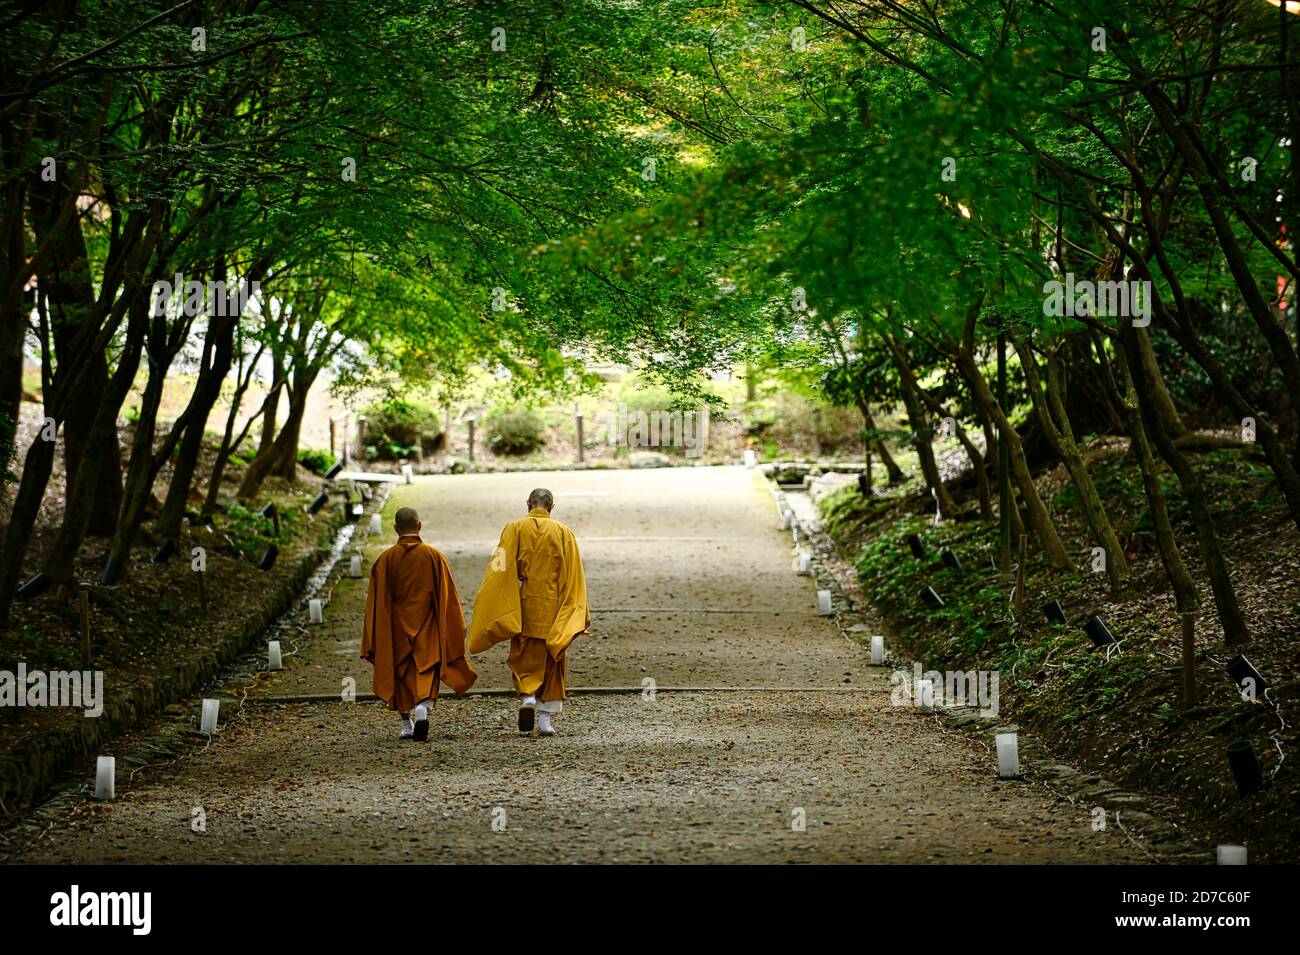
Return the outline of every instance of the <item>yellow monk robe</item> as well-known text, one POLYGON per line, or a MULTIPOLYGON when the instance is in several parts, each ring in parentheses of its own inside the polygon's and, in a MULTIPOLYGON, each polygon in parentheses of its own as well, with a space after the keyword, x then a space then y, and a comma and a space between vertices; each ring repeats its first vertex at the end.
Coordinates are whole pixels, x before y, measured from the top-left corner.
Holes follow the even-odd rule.
POLYGON ((567 649, 574 638, 590 629, 585 577, 576 540, 570 528, 551 518, 546 508, 534 507, 526 517, 506 525, 477 596, 471 620, 469 651, 478 654, 507 639, 512 643, 507 661, 518 693, 537 696, 540 701, 564 700, 567 681, 567 649))
POLYGON ((478 676, 464 653, 465 621, 459 598, 446 561, 440 552, 421 541, 418 535, 404 535, 376 559, 370 575, 360 656, 374 665, 374 693, 393 710, 405 713, 425 699, 437 699, 440 680, 458 694, 466 692, 478 676))

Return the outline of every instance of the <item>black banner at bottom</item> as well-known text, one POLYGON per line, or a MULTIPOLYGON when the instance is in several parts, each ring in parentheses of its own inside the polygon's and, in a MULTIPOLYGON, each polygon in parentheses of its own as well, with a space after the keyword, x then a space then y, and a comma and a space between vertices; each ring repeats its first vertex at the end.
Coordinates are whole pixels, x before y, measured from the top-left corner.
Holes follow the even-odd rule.
POLYGON ((1231 945, 1236 939, 1281 937, 1298 923, 1290 867, 1208 866, 1192 867, 844 867, 817 873, 736 867, 702 885, 684 871, 664 882, 663 873, 558 871, 546 866, 514 867, 509 873, 483 867, 284 867, 101 866, 0 868, 0 908, 10 940, 49 934, 82 943, 95 936, 126 947, 156 939, 206 947, 270 934, 301 943, 375 942, 377 933, 413 933, 428 915, 439 938, 462 917, 481 931, 497 922, 496 907, 505 902, 518 928, 558 906, 570 935, 587 925, 658 934, 689 924, 743 938, 749 925, 761 939, 773 921, 799 925, 801 934, 859 931, 876 920, 920 926, 918 939, 946 933, 944 922, 979 930, 979 936, 1040 929, 1071 941, 1095 938, 1185 939, 1190 932, 1231 945))

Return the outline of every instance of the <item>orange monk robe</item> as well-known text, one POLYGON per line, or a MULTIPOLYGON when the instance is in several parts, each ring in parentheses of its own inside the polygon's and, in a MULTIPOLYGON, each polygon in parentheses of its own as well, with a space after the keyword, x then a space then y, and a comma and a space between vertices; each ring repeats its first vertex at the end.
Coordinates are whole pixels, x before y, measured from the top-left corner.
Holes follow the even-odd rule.
POLYGON ((374 665, 374 692, 391 710, 406 712, 425 699, 437 699, 440 680, 458 694, 466 692, 478 676, 464 653, 465 621, 458 594, 443 554, 413 535, 405 535, 378 557, 371 569, 360 656, 374 665))
POLYGON ((512 641, 508 660, 518 693, 537 696, 542 701, 564 700, 567 680, 567 649, 575 637, 588 631, 590 626, 584 571, 575 537, 569 528, 550 517, 546 508, 532 508, 527 516, 506 525, 477 596, 471 620, 469 651, 477 654, 504 640, 512 641))

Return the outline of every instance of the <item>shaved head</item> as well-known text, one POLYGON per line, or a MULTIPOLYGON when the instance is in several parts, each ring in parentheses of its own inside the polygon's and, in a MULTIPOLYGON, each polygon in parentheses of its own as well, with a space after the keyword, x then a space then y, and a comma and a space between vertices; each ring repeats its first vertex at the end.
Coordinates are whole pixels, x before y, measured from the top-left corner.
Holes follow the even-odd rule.
POLYGON ((542 488, 537 488, 530 492, 527 501, 527 506, 531 509, 537 507, 545 508, 548 512, 552 510, 554 505, 554 499, 552 493, 548 489, 542 488))
POLYGON ((399 534, 410 534, 417 533, 422 526, 415 508, 403 507, 397 510, 394 519, 395 528, 399 534))

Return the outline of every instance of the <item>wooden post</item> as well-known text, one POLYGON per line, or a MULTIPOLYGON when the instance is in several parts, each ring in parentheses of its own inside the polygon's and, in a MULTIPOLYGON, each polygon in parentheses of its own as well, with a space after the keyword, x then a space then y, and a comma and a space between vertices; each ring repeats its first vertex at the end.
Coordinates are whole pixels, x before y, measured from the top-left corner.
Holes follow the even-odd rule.
POLYGON ((1195 628, 1195 612, 1186 612, 1181 614, 1182 622, 1182 635, 1183 651, 1182 655, 1184 686, 1183 703, 1185 709, 1190 709, 1196 705, 1195 648, 1194 640, 1195 628))
POLYGON ((92 663, 90 617, 89 598, 88 591, 83 587, 80 591, 81 635, 81 643, 83 663, 86 668, 90 670, 92 663))
POLYGON ((468 430, 468 458, 469 462, 474 463, 475 420, 475 416, 472 415, 467 418, 468 430))
POLYGON ((1022 533, 1019 539, 1019 554, 1017 566, 1015 589, 1015 610, 1018 623, 1023 624, 1024 596, 1025 567, 1027 535, 1022 533))
POLYGON ((574 413, 576 428, 577 456, 577 462, 582 463, 584 459, 584 452, 583 415, 576 403, 574 413))
POLYGON ((329 417, 329 449, 331 458, 335 457, 336 439, 336 423, 334 417, 329 417))

